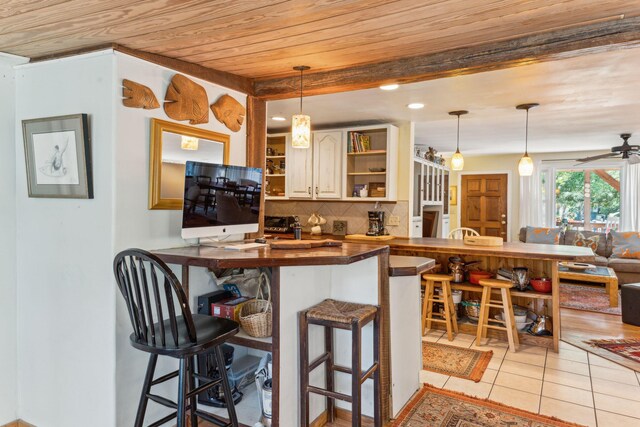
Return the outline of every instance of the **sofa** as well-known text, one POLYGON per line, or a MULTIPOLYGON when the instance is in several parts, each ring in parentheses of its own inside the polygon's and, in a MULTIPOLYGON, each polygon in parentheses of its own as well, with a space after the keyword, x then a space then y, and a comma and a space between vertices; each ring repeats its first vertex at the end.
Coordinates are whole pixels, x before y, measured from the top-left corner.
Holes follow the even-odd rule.
MULTIPOLYGON (((594 265, 609 267, 615 271, 618 278, 619 285, 640 282, 640 260, 636 259, 616 258, 612 258, 612 238, 610 234, 599 232, 568 230, 561 234, 559 244, 564 245, 572 245, 577 232, 582 233, 587 238, 596 235, 600 235, 600 237, 596 251, 594 265)), ((526 235, 527 229, 524 227, 520 229, 519 240, 526 243, 526 235)))

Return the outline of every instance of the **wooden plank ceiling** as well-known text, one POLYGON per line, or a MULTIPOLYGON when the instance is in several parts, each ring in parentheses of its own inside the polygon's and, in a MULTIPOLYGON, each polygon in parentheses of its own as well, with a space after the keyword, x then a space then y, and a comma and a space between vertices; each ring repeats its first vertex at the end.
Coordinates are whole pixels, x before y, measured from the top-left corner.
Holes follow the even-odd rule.
POLYGON ((250 78, 264 79, 292 75, 291 67, 300 64, 310 65, 313 72, 339 69, 356 65, 375 63, 499 41, 585 24, 640 16, 640 0, 295 0, 108 0, 8 0, 0 2, 0 51, 35 58, 112 43, 185 61, 250 78))

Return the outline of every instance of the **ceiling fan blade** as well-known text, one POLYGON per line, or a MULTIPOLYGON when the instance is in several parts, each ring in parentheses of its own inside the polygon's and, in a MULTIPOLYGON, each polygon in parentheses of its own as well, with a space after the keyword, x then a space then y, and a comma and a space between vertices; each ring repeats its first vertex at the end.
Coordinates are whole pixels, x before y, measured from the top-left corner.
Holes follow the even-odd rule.
POLYGON ((640 154, 632 154, 629 156, 628 163, 632 165, 636 164, 640 164, 640 154))
POLYGON ((583 163, 594 161, 600 159, 602 159, 612 157, 619 155, 619 153, 608 153, 600 155, 589 157, 581 159, 577 159, 578 162, 583 163))

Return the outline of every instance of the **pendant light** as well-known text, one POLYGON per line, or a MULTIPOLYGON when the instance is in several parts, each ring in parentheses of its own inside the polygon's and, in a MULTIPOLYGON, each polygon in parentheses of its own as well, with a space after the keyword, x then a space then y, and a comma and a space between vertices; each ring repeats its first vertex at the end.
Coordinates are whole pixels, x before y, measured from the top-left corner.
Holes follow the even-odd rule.
POLYGON ((297 148, 309 148, 311 135, 310 126, 310 116, 302 114, 303 86, 303 72, 311 68, 307 66, 297 66, 292 69, 300 72, 300 113, 292 116, 292 147, 297 148))
POLYGON ((528 154, 528 123, 529 109, 539 106, 539 103, 530 103, 526 104, 523 104, 516 106, 516 109, 521 110, 526 110, 525 150, 524 156, 520 159, 518 166, 519 176, 531 176, 533 172, 534 167, 532 158, 528 154))
POLYGON ((449 112, 449 115, 453 115, 457 116, 457 140, 456 151, 453 156, 451 160, 451 168, 455 171, 459 171, 463 170, 464 164, 464 159, 459 149, 460 125, 460 116, 469 113, 465 110, 455 111, 449 112))

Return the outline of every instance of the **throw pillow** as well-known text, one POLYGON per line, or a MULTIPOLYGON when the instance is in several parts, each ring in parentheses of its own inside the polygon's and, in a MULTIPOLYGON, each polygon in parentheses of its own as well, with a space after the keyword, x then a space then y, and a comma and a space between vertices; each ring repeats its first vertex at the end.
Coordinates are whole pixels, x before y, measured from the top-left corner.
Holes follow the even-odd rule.
POLYGON ((581 232, 577 232, 574 237, 573 245, 580 247, 587 247, 591 248, 595 255, 597 249, 600 237, 599 235, 594 235, 588 238, 586 238, 581 232))
POLYGON ((535 227, 527 226, 526 239, 526 243, 551 244, 559 245, 560 238, 562 231, 560 228, 551 228, 535 227))
POLYGON ((623 232, 611 231, 612 239, 612 258, 619 258, 640 259, 640 232, 623 232))

